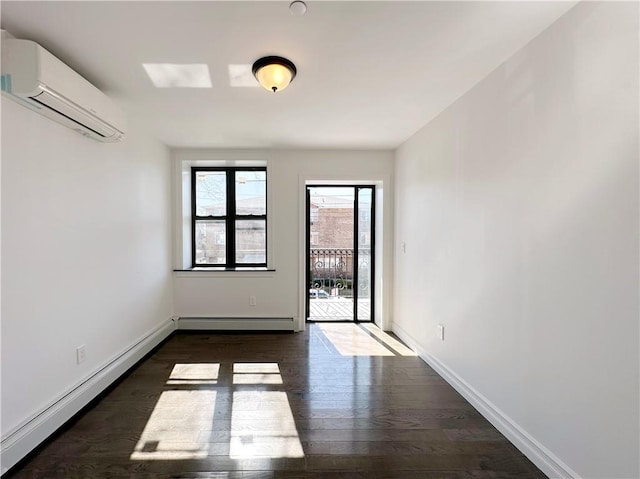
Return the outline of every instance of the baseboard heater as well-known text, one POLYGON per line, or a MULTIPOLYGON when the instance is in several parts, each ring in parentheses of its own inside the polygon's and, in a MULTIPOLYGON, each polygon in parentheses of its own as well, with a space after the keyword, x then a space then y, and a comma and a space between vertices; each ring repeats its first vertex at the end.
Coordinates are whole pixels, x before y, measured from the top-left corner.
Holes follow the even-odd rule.
POLYGON ((294 321, 294 317, 207 317, 178 317, 177 322, 177 330, 232 331, 295 331, 294 321))
POLYGON ((176 325, 170 320, 166 320, 156 327, 150 330, 85 376, 80 378, 78 382, 7 433, 0 441, 0 472, 4 474, 61 427, 123 375, 172 334, 176 325))

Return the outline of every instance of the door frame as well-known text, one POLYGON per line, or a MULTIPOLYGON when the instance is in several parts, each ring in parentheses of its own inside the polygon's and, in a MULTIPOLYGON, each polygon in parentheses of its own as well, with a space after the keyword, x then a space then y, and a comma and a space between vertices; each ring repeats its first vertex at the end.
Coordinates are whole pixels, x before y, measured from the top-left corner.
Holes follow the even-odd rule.
POLYGON ((314 322, 349 323, 370 323, 375 324, 375 268, 376 208, 376 184, 322 184, 305 184, 305 269, 303 290, 305 295, 304 318, 304 323, 314 322), (352 291, 353 297, 353 318, 349 320, 309 320, 310 310, 309 286, 311 278, 310 252, 311 248, 310 240, 311 226, 310 203, 310 188, 354 188, 354 201, 353 214, 354 218, 353 231, 352 291), (359 210, 359 189, 369 189, 371 193, 371 214, 370 221, 371 225, 370 252, 370 276, 369 289, 370 303, 369 320, 358 320, 358 300, 359 280, 358 276, 359 262, 359 220, 358 216, 359 210))

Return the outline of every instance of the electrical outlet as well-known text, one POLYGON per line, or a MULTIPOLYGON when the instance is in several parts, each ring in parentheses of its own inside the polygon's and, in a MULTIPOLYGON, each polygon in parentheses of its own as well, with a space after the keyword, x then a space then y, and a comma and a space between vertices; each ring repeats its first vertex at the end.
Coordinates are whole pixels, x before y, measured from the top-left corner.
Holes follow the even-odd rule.
POLYGON ((437 326, 438 336, 441 341, 444 341, 444 326, 440 324, 438 325, 437 326))
POLYGON ((76 354, 77 364, 80 364, 85 361, 86 357, 86 349, 85 345, 81 345, 76 348, 76 354))
POLYGON ((249 296, 249 305, 252 306, 256 306, 256 296, 249 296))

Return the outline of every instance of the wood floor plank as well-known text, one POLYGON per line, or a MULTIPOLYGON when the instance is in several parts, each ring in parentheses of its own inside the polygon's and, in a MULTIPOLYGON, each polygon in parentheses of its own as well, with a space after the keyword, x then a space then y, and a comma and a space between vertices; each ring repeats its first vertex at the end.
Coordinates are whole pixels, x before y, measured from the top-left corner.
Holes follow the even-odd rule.
POLYGON ((433 370, 392 337, 364 326, 332 323, 329 327, 313 324, 303 333, 233 334, 176 334, 132 372, 96 404, 58 433, 25 462, 9 472, 5 478, 90 479, 281 479, 541 479, 545 476, 433 370))

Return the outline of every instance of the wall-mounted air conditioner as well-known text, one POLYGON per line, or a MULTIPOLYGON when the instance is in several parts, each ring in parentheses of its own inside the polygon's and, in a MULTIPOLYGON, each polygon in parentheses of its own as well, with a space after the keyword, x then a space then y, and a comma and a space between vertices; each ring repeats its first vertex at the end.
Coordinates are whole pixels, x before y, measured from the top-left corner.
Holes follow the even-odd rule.
POLYGON ((5 37, 2 41, 2 50, 1 87, 4 94, 43 115, 79 132, 88 137, 104 142, 113 142, 122 140, 125 132, 125 117, 111 99, 77 73, 35 42, 5 37))

